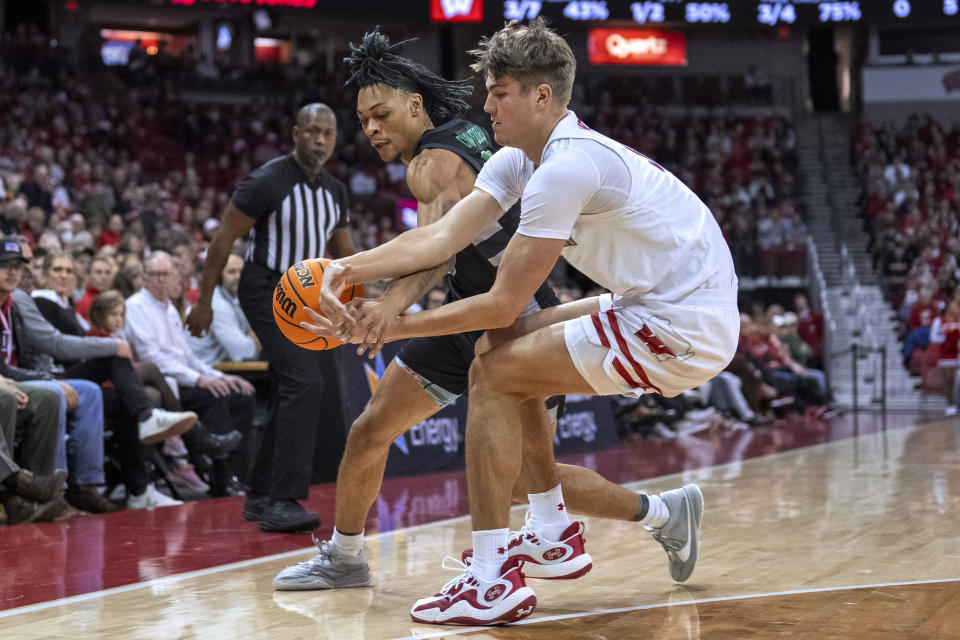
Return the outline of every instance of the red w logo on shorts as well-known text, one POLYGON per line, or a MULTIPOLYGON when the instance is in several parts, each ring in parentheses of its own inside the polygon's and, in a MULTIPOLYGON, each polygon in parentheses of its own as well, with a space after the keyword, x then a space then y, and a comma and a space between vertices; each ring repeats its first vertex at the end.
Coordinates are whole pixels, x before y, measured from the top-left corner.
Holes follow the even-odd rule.
POLYGON ((648 347, 653 354, 658 355, 663 355, 673 357, 677 357, 673 350, 668 347, 659 337, 655 335, 647 324, 634 334, 648 347))

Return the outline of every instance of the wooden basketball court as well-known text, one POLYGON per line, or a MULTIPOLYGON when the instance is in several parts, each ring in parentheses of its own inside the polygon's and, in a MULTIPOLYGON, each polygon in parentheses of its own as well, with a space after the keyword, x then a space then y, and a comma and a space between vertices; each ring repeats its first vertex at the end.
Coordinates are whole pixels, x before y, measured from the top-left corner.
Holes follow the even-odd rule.
MULTIPOLYGON (((594 559, 594 570, 579 580, 563 582, 530 581, 540 600, 534 616, 513 626, 493 629, 426 626, 411 623, 407 613, 414 600, 433 593, 454 574, 440 568, 441 559, 470 546, 469 518, 462 516, 384 531, 385 514, 397 514, 396 505, 424 514, 465 513, 461 475, 448 474, 428 480, 422 495, 411 489, 412 478, 389 481, 371 519, 367 553, 376 581, 375 588, 330 592, 274 592, 270 581, 282 567, 310 557, 307 537, 262 535, 249 523, 237 534, 240 503, 236 498, 165 509, 172 521, 155 520, 122 543, 104 545, 91 561, 82 548, 51 555, 48 538, 69 538, 70 523, 0 529, 3 563, 17 556, 13 573, 0 572, 10 582, 0 593, 0 629, 4 638, 27 640, 46 638, 282 639, 436 638, 543 639, 844 638, 960 638, 960 420, 925 422, 860 416, 828 425, 812 445, 788 431, 757 430, 700 436, 665 446, 641 442, 623 446, 627 453, 586 456, 576 462, 596 466, 610 477, 644 477, 637 460, 670 455, 684 471, 627 484, 653 492, 695 481, 701 486, 706 500, 700 561, 691 579, 681 587, 669 580, 664 552, 637 524, 588 520, 587 547, 594 559), (231 563, 231 540, 255 547, 245 559, 231 563), (111 586, 110 567, 130 564, 123 583, 111 586), (221 502, 229 507, 220 517, 196 511, 205 504, 221 502), (100 582, 74 574, 70 563, 89 564, 100 582), (177 565, 170 557, 196 555, 200 569, 177 565), (193 518, 206 519, 202 529, 182 529, 193 518), (32 596, 31 581, 53 586, 32 596), (152 546, 151 537, 162 537, 159 551, 152 546), (181 538, 169 532, 180 521, 181 538)), ((110 523, 151 516, 127 512, 99 518, 110 523)), ((314 505, 328 521, 332 512, 328 496, 314 505)), ((515 527, 522 522, 523 508, 513 513, 515 527)))

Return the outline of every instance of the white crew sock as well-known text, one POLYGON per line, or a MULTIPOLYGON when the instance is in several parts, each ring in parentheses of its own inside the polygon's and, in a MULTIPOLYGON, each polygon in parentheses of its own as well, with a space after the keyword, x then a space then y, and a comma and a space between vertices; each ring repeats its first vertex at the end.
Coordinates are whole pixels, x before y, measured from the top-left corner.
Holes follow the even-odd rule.
POLYGON ((363 529, 360 533, 350 535, 344 534, 335 528, 332 537, 332 541, 334 545, 341 554, 345 556, 355 557, 361 554, 363 547, 363 529))
POLYGON ((545 492, 534 494, 528 494, 531 515, 530 526, 548 540, 557 542, 571 522, 563 500, 561 485, 557 486, 545 492))
POLYGON ((641 525, 649 526, 653 528, 661 528, 666 524, 670 516, 670 512, 665 502, 657 495, 649 494, 647 497, 649 501, 649 505, 647 513, 645 517, 639 521, 641 525))
POLYGON ((473 531, 473 555, 470 566, 479 578, 486 581, 493 581, 499 578, 502 565, 509 558, 506 549, 508 542, 509 532, 507 528, 489 530, 473 531))

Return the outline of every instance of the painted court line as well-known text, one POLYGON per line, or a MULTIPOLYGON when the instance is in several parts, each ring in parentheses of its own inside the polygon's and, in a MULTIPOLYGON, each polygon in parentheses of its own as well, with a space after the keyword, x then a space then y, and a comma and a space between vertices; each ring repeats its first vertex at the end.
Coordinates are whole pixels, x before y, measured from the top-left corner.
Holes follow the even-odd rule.
MULTIPOLYGON (((179 582, 185 580, 252 566, 305 554, 316 548, 311 546, 299 549, 207 568, 97 591, 7 610, 0 612, 0 619, 105 597, 112 595, 179 582)), ((365 536, 365 540, 371 541, 411 532, 438 525, 454 523, 470 519, 467 515, 365 536)))
MULTIPOLYGON (((127 592, 176 583, 181 581, 248 567, 305 554, 315 548, 311 546, 276 554, 269 555, 164 577, 16 608, 0 611, 0 619, 96 599, 127 592)), ((635 491, 643 486, 659 483, 671 477, 687 477, 709 471, 718 471, 737 465, 751 464, 763 459, 782 456, 804 449, 824 448, 851 440, 846 438, 838 441, 820 443, 733 462, 692 469, 647 479, 622 483, 624 487, 635 491)), ((469 520, 470 515, 461 516, 365 536, 366 542, 416 531, 426 528, 469 520)), ((465 629, 452 632, 443 632, 439 635, 421 636, 427 638, 464 633, 465 629)), ((578 613, 567 617, 578 617, 588 615, 597 615, 606 612, 578 613)), ((527 509, 526 504, 512 506, 512 511, 527 509)), ((527 624, 547 620, 547 617, 515 624, 527 624)), ((643 606, 638 609, 668 606, 659 604, 643 606)), ((738 597, 763 597, 758 594, 738 597)), ((873 434, 865 434, 853 438, 869 436, 873 434)), ((550 620, 565 618, 561 616, 550 620)), ((610 610, 614 613, 622 610, 610 610)))
MULTIPOLYGON (((600 610, 525 619, 508 626, 516 626, 603 615, 671 607, 771 597, 865 589, 956 582, 960 582, 960 578, 924 580, 817 588, 708 598, 692 600, 642 605, 620 608, 600 610)), ((423 640, 448 637, 491 629, 491 627, 473 626, 454 630, 440 631, 394 638, 390 640, 423 640)), ((498 629, 505 629, 510 627, 494 627, 498 629)))

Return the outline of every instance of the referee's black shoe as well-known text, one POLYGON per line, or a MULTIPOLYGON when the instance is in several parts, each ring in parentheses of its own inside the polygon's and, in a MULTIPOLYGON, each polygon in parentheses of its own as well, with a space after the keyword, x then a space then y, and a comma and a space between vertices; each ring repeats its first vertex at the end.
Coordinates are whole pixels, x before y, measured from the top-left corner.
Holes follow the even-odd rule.
POLYGON ((260 530, 266 532, 291 533, 308 533, 320 527, 320 520, 317 514, 306 510, 295 500, 286 500, 274 501, 265 507, 260 522, 260 530))
POLYGON ((265 495, 248 492, 245 498, 242 516, 246 521, 260 521, 266 508, 272 501, 269 495, 265 495))

